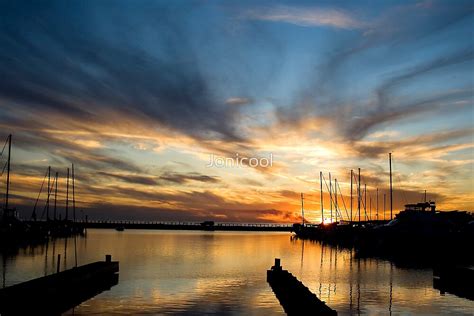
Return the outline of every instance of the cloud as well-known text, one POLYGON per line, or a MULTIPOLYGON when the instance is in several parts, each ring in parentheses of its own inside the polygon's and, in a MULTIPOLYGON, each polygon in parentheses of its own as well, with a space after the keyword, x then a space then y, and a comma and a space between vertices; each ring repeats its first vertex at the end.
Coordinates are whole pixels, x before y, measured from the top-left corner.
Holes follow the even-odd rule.
POLYGON ((221 180, 217 177, 205 175, 194 172, 187 173, 165 172, 159 178, 159 179, 167 182, 171 182, 179 184, 183 184, 188 182, 190 181, 194 181, 206 183, 217 183, 221 180))
POLYGON ((103 176, 117 179, 121 181, 134 184, 151 185, 156 185, 158 184, 157 180, 153 177, 147 176, 134 175, 126 174, 118 174, 106 172, 100 172, 96 173, 100 176, 103 176))
POLYGON ((3 6, 4 17, 0 31, 0 38, 5 47, 0 54, 0 71, 4 74, 0 79, 0 99, 5 103, 15 104, 20 109, 66 117, 73 117, 78 121, 103 123, 109 122, 107 114, 112 112, 142 120, 153 121, 156 126, 162 126, 196 138, 219 139, 230 141, 242 140, 235 126, 234 112, 215 98, 206 74, 202 71, 183 27, 177 22, 177 16, 186 15, 184 11, 176 11, 165 6, 153 8, 157 16, 151 16, 145 8, 134 7, 127 10, 117 11, 103 3, 86 6, 71 4, 67 6, 59 2, 51 2, 48 10, 43 10, 34 4, 24 4, 16 6, 3 6), (144 49, 135 35, 138 28, 144 35, 152 28, 161 36, 151 38, 159 53, 144 49), (108 25, 120 25, 120 36, 115 36, 108 25), (26 16, 36 16, 32 20, 26 16))
POLYGON ((226 100, 225 103, 229 105, 244 105, 250 103, 251 101, 250 99, 241 97, 231 97, 226 100))
POLYGON ((472 147, 472 144, 451 144, 447 145, 443 144, 474 135, 474 128, 464 128, 462 129, 440 131, 423 135, 410 137, 396 141, 362 141, 353 143, 353 149, 357 152, 357 156, 370 158, 379 157, 395 150, 397 155, 409 160, 414 159, 434 159, 447 154, 453 150, 472 147))
POLYGON ((340 9, 333 9, 313 7, 280 6, 279 6, 275 7, 270 7, 246 11, 243 16, 248 19, 277 22, 282 22, 305 27, 318 27, 323 26, 344 29, 359 29, 365 27, 365 23, 357 19, 347 12, 340 9))

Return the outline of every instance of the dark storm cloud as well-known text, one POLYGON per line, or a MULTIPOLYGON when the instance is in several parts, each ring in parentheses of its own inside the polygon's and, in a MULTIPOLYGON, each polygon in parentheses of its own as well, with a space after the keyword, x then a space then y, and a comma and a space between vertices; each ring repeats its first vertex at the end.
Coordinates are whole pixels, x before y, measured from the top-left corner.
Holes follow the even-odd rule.
POLYGON ((222 102, 216 101, 205 75, 202 71, 185 34, 186 11, 193 9, 191 5, 181 8, 170 5, 158 6, 146 1, 137 7, 131 2, 89 2, 89 6, 83 6, 81 1, 53 2, 1 2, 2 20, 0 24, 0 38, 2 45, 0 56, 0 97, 4 103, 13 103, 24 109, 42 109, 46 117, 51 112, 85 121, 107 122, 106 111, 115 111, 124 115, 150 120, 167 127, 197 138, 210 138, 236 141, 240 139, 234 127, 233 112, 222 102))

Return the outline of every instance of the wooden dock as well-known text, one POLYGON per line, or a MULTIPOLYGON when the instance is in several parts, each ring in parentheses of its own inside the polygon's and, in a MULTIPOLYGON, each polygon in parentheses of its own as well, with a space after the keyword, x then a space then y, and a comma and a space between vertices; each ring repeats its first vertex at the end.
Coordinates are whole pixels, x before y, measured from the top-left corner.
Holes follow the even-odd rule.
POLYGON ((299 280, 286 270, 283 270, 280 264, 280 259, 275 259, 275 265, 269 270, 267 270, 267 281, 287 314, 291 316, 294 315, 325 315, 332 316, 337 315, 337 312, 328 306, 313 293, 299 280))
POLYGON ((59 315, 100 293, 105 290, 109 290, 112 286, 118 284, 119 263, 111 260, 111 256, 107 255, 106 260, 92 263, 28 281, 5 288, 0 290, 0 315, 59 315))

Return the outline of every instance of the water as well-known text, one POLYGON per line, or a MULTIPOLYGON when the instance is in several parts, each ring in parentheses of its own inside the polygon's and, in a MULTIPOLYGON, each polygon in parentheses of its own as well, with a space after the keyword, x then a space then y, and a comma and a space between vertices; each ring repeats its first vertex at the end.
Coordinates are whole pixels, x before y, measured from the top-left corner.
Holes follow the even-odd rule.
MULTIPOLYGON (((398 315, 418 314, 423 315, 473 315, 474 302, 448 294, 442 295, 432 287, 432 270, 399 269, 389 262, 375 259, 356 259, 352 252, 302 240, 291 240, 289 233, 253 232, 154 231, 130 230, 119 232, 112 230, 89 230, 87 238, 77 238, 77 256, 79 265, 104 259, 105 254, 111 254, 114 260, 120 261, 120 277, 119 284, 77 307, 66 314, 85 315, 124 314, 157 315, 169 314, 270 315, 284 315, 283 310, 266 281, 266 271, 273 263, 275 257, 281 258, 283 267, 291 272, 339 314, 398 315)), ((3 264, 2 282, 7 286, 56 271, 56 257, 59 252, 64 259, 65 239, 41 247, 22 249, 18 253, 0 257, 3 264)), ((74 240, 70 238, 67 242, 67 260, 61 259, 62 268, 74 266, 74 240)))

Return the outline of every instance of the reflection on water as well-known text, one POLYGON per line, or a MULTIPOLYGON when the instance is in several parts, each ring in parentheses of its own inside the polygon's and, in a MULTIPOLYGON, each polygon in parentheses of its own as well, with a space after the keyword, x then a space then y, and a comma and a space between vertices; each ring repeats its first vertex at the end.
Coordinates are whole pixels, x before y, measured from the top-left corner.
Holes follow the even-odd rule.
MULTIPOLYGON (((273 263, 275 257, 281 258, 283 267, 291 272, 339 314, 442 314, 471 315, 474 308, 474 302, 447 294, 442 297, 432 286, 432 271, 399 269, 387 261, 356 258, 350 250, 332 247, 311 242, 291 239, 289 233, 251 232, 151 231, 131 230, 120 232, 110 230, 89 230, 88 238, 77 238, 77 256, 79 265, 103 259, 105 254, 111 254, 113 259, 120 261, 120 283, 109 291, 105 292, 75 308, 70 314, 80 315, 101 314, 215 314, 284 315, 283 310, 266 281, 266 271, 273 263)), ((56 271, 57 253, 62 255, 61 269, 70 268, 75 262, 74 239, 62 239, 34 248, 21 249, 18 253, 2 255, 2 283, 9 285, 56 271)))

